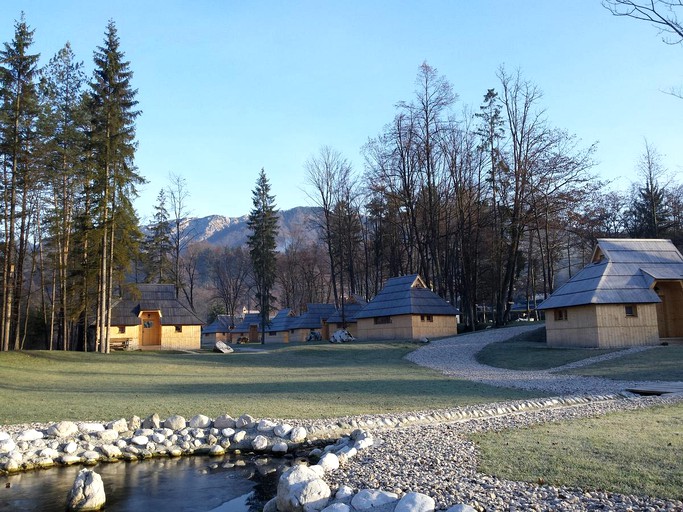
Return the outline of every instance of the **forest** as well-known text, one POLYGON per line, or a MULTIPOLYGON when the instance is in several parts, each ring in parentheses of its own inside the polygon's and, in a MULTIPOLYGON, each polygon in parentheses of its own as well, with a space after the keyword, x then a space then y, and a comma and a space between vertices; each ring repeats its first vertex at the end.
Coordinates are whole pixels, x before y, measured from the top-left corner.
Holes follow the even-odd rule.
MULTIPOLYGON (((305 164, 306 188, 316 216, 288 236, 276 256, 269 309, 290 308, 300 313, 310 302, 340 303, 354 295, 372 299, 389 277, 418 272, 434 291, 460 309, 463 329, 473 329, 485 321, 501 327, 510 320, 512 304, 524 304, 528 314, 560 284, 586 264, 598 237, 669 238, 683 249, 683 185, 663 166, 655 144, 645 139, 633 184, 628 191, 616 190, 593 172, 595 145, 553 125, 544 108, 542 91, 519 70, 497 69, 497 83, 482 89, 482 102, 474 107, 461 104, 450 80, 425 61, 417 69, 413 97, 396 101, 394 114, 361 148, 365 166, 358 170, 332 145, 313 148, 305 164)), ((255 304, 259 280, 255 278, 253 253, 246 247, 217 247, 195 242, 187 227, 189 195, 185 176, 173 175, 159 193, 150 225, 141 226, 133 204, 138 187, 146 181, 135 165, 137 102, 130 62, 125 59, 113 20, 106 27, 102 44, 93 51, 93 73, 88 77, 68 43, 44 64, 32 50, 34 31, 22 16, 15 24, 14 38, 0 50, 0 215, 0 346, 3 351, 30 348, 108 351, 109 314, 116 299, 132 282, 174 283, 177 295, 209 322, 219 313, 238 317, 243 308, 255 304)), ((264 170, 258 186, 269 188, 264 170)))

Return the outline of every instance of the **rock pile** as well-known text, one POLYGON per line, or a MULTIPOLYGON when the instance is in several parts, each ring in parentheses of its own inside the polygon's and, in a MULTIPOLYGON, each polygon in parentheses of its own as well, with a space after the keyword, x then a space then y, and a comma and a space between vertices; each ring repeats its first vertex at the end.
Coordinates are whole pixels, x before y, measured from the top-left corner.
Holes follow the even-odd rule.
POLYGON ((56 465, 95 464, 101 461, 136 460, 162 456, 174 457, 193 454, 222 455, 229 451, 243 451, 281 455, 301 446, 307 441, 308 433, 304 427, 263 420, 258 421, 249 415, 243 415, 235 419, 226 414, 213 419, 203 415, 196 415, 188 421, 181 416, 175 415, 161 421, 159 415, 155 414, 142 421, 138 416, 128 420, 122 418, 108 423, 79 423, 64 421, 39 429, 33 428, 10 433, 0 431, 0 472, 11 473, 39 468, 48 468, 56 465))

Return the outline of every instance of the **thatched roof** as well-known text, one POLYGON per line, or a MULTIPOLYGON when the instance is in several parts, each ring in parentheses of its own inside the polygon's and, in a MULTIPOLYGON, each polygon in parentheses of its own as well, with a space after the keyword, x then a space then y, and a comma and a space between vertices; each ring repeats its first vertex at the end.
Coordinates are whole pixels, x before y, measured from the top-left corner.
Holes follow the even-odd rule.
POLYGON ((418 274, 389 278, 382 290, 356 315, 356 319, 404 315, 436 315, 453 316, 459 314, 459 310, 428 289, 418 274))
POLYGON ((537 308, 544 310, 592 304, 616 304, 659 303, 660 299, 652 286, 656 280, 683 280, 683 257, 670 240, 658 239, 598 239, 598 244, 593 253, 592 262, 555 291, 537 308))
POLYGON ((111 325, 136 325, 140 323, 139 312, 144 311, 160 311, 162 325, 200 325, 204 323, 185 303, 175 297, 175 286, 171 284, 137 284, 124 291, 123 296, 115 301, 112 308, 111 325))

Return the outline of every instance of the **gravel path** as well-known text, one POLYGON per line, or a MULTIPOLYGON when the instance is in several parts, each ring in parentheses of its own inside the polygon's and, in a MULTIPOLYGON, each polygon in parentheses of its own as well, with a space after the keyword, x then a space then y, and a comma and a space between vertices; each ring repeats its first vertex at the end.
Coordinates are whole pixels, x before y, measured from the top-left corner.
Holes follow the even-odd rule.
POLYGON ((519 371, 490 367, 477 362, 474 355, 490 343, 501 342, 520 334, 538 329, 538 325, 526 325, 499 329, 482 331, 452 338, 433 341, 408 355, 407 359, 419 365, 431 368, 450 376, 501 387, 509 387, 530 390, 542 390, 560 395, 599 394, 615 393, 628 388, 657 384, 657 382, 627 381, 619 381, 603 378, 567 375, 561 375, 557 372, 627 355, 645 350, 657 349, 657 347, 637 347, 590 358, 560 367, 547 370, 519 371))

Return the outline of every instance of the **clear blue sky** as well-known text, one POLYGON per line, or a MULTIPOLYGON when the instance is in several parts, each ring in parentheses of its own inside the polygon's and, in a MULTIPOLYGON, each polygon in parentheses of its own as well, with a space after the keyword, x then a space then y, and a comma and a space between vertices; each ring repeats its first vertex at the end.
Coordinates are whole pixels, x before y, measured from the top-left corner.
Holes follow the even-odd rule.
POLYGON ((518 68, 545 93, 542 102, 551 124, 577 135, 586 145, 598 141, 596 173, 624 189, 635 176, 635 168, 646 138, 663 155, 666 168, 680 175, 683 168, 683 101, 661 92, 683 83, 683 47, 664 45, 656 29, 643 22, 614 17, 595 0, 550 1, 546 0, 301 1, 179 0, 97 2, 90 0, 4 0, 0 22, 0 41, 11 41, 14 22, 24 10, 28 24, 36 30, 34 47, 45 64, 68 40, 90 74, 93 49, 101 44, 108 19, 116 21, 123 50, 131 64, 142 114, 137 124, 139 172, 148 180, 135 204, 142 219, 148 219, 159 190, 167 185, 170 172, 187 178, 192 216, 247 214, 251 206, 251 193, 261 167, 266 169, 279 209, 310 204, 304 192, 304 162, 324 144, 336 148, 362 171, 361 146, 392 120, 396 102, 412 99, 418 67, 425 60, 451 81, 461 104, 477 108, 488 88, 497 88, 496 70, 503 64, 510 72, 518 68))

